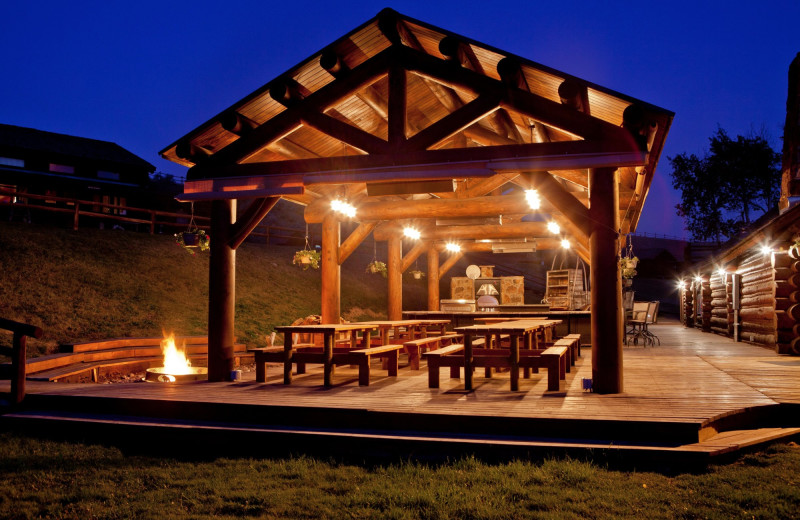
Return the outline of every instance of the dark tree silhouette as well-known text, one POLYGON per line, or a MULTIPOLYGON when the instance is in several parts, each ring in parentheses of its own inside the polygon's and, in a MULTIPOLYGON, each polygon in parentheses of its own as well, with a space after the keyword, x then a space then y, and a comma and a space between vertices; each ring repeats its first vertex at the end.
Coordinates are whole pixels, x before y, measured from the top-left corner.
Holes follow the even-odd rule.
POLYGON ((672 186, 681 191, 681 203, 676 206, 677 214, 686 218, 687 228, 695 240, 718 240, 735 235, 752 222, 751 215, 764 213, 777 205, 780 187, 780 154, 774 151, 763 136, 738 137, 733 141, 721 127, 710 139, 710 151, 702 158, 684 153, 668 158, 672 167, 672 186))

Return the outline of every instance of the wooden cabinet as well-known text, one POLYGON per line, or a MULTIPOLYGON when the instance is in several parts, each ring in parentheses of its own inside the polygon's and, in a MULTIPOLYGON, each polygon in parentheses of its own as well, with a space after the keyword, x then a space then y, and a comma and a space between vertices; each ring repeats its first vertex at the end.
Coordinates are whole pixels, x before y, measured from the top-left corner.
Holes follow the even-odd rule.
POLYGON ((552 270, 547 272, 545 297, 550 305, 550 308, 556 310, 574 310, 584 308, 588 303, 587 293, 584 289, 583 271, 578 269, 566 269, 564 270, 552 270))

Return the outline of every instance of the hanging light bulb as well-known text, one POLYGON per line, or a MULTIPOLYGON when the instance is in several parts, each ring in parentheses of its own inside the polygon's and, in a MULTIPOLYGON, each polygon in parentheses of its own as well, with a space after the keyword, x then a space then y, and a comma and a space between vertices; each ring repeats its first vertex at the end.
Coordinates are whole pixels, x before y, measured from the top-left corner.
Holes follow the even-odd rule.
POLYGON ((565 238, 561 240, 561 247, 565 249, 569 249, 571 247, 570 243, 568 239, 565 238))
POLYGON ((403 231, 404 236, 408 238, 416 240, 420 239, 421 235, 420 231, 412 227, 405 227, 403 231))
POLYGON ((331 208, 336 211, 350 218, 355 217, 356 213, 356 208, 348 202, 339 199, 335 199, 331 201, 331 208))
POLYGON ((535 189, 529 189, 525 191, 525 197, 528 204, 531 209, 536 210, 540 209, 540 201, 538 193, 535 189))
POLYGON ((560 227, 558 223, 554 221, 551 221, 547 223, 547 228, 550 233, 555 234, 559 234, 560 232, 560 227))
POLYGON ((459 244, 452 242, 448 242, 445 246, 446 250, 452 253, 457 253, 461 251, 461 248, 459 244))

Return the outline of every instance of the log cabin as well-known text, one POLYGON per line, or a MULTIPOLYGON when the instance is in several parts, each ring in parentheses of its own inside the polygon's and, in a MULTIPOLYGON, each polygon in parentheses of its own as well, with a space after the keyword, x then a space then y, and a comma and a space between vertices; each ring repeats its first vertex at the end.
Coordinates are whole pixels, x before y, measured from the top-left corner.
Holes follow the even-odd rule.
POLYGON ((209 313, 209 379, 226 380, 233 362, 235 249, 280 198, 304 205, 305 222, 322 225, 321 307, 322 323, 337 323, 340 315, 340 267, 367 236, 388 242, 388 318, 400 320, 402 313, 402 275, 423 253, 427 258, 428 308, 435 311, 440 303, 439 280, 464 253, 491 250, 493 240, 533 241, 539 249, 559 247, 565 238, 590 267, 594 390, 603 393, 622 392, 622 328, 621 280, 617 263, 625 236, 635 230, 674 114, 656 106, 385 8, 374 17, 170 144, 159 153, 167 159, 189 167, 181 201, 212 201, 209 313), (563 232, 554 237, 543 223, 522 220, 536 210, 559 224, 563 232), (402 230, 406 225, 418 228, 421 237, 404 252, 402 230), (349 217, 332 210, 332 201, 345 201, 355 209, 349 217), (359 226, 346 237, 341 236, 341 220, 353 219, 359 226), (478 218, 495 218, 496 224, 474 224, 478 218))
MULTIPOLYGON (((13 191, 60 198, 79 199, 120 206, 133 205, 145 205, 151 197, 147 192, 149 175, 155 171, 154 166, 116 143, 4 124, 0 124, 0 188, 13 191)), ((63 203, 45 199, 43 204, 57 205, 63 203)), ((13 202, 8 196, 0 197, 0 202, 13 202)))
POLYGON ((733 241, 719 253, 683 273, 680 285, 681 319, 685 325, 729 337, 736 341, 745 341, 776 349, 777 353, 800 355, 800 203, 800 98, 800 52, 789 67, 789 83, 783 153, 781 188, 779 207, 763 216, 743 238, 733 241))

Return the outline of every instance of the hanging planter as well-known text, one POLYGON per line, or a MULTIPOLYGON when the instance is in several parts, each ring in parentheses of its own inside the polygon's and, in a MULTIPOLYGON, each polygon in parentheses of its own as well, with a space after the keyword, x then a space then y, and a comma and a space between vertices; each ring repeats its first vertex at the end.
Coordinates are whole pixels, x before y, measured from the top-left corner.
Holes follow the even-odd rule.
POLYGON ((210 236, 203 230, 193 229, 177 233, 174 235, 176 243, 186 249, 190 254, 194 255, 197 250, 202 251, 207 251, 210 246, 210 236))
POLYGON ((296 252, 293 258, 292 264, 301 266, 303 270, 307 270, 310 268, 319 269, 321 256, 316 250, 304 249, 296 252))
POLYGON ((195 255, 196 250, 207 251, 210 246, 210 236, 203 230, 197 228, 194 221, 194 209, 192 201, 191 206, 191 217, 186 231, 181 232, 174 234, 175 240, 177 244, 185 248, 190 254, 195 255))
POLYGON ((380 273, 384 278, 387 278, 387 267, 385 263, 377 260, 373 260, 366 268, 366 273, 372 274, 376 274, 380 273))
POLYGON ((417 270, 412 270, 414 271, 410 271, 410 273, 413 278, 413 279, 418 280, 422 279, 425 275, 425 273, 421 271, 417 270))
POLYGON ((308 224, 306 224, 305 244, 304 249, 296 252, 291 263, 301 266, 303 270, 307 270, 310 268, 319 269, 320 265, 321 255, 318 251, 310 248, 309 239, 308 224))
POLYGON ((630 235, 628 235, 629 243, 624 255, 619 259, 619 267, 626 286, 630 286, 632 283, 632 279, 637 273, 636 268, 640 259, 633 254, 632 241, 630 235))

